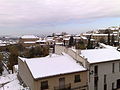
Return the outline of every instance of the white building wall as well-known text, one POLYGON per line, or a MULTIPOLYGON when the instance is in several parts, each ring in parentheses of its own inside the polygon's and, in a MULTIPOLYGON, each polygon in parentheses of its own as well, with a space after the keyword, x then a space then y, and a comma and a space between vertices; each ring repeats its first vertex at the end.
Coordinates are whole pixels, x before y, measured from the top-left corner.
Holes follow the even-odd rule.
POLYGON ((87 68, 88 66, 88 62, 86 58, 85 60, 85 58, 80 56, 80 52, 81 54, 80 50, 76 50, 76 52, 70 48, 68 48, 64 46, 60 46, 56 45, 55 48, 55 53, 57 54, 61 54, 63 52, 67 53, 69 55, 74 59, 82 64, 83 66, 87 68))
MULTIPOLYGON (((119 66, 120 61, 116 61, 112 62, 108 62, 104 63, 94 64, 90 65, 90 73, 93 69, 94 72, 94 66, 97 65, 98 65, 98 90, 104 90, 104 76, 106 73, 106 78, 107 90, 112 90, 112 83, 114 83, 114 88, 116 88, 117 84, 117 80, 120 79, 120 75, 119 66), (112 63, 114 63, 114 70, 115 70, 113 74, 112 71, 112 63)), ((89 90, 95 90, 94 87, 94 73, 90 75, 90 78, 89 81, 90 79, 89 84, 89 90)))

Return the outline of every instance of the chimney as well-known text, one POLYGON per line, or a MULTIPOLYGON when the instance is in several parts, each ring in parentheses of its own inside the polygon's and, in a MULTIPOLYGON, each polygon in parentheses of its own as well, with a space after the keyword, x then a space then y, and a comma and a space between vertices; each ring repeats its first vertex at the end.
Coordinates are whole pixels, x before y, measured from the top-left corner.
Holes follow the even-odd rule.
POLYGON ((51 57, 52 56, 53 48, 49 48, 49 56, 51 57))

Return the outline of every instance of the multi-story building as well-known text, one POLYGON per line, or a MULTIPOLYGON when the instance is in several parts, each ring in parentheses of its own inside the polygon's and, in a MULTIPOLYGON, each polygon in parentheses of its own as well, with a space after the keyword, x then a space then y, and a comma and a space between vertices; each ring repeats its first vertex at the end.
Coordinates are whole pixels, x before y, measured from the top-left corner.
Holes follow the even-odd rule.
POLYGON ((77 50, 73 48, 68 48, 60 46, 56 46, 55 52, 58 54, 62 53, 60 52, 65 52, 75 59, 77 61, 83 65, 84 67, 88 69, 88 84, 89 90, 119 90, 120 88, 120 52, 118 51, 114 48, 102 49, 98 49, 82 50, 77 50))
POLYGON ((24 83, 24 84, 30 88, 30 90, 88 90, 87 83, 87 70, 75 60, 67 54, 63 53, 63 55, 51 55, 46 57, 40 58, 30 58, 32 59, 23 58, 19 57, 18 62, 19 70, 18 68, 19 74, 19 75, 21 79, 24 83))
POLYGON ((36 36, 32 35, 25 35, 21 37, 20 36, 19 43, 22 44, 24 46, 31 46, 35 45, 37 40, 38 40, 40 39, 36 36))
MULTIPOLYGON (((91 35, 91 38, 98 42, 102 41, 100 40, 103 39, 105 40, 106 43, 108 39, 108 34, 88 34, 84 34, 82 35, 89 38, 90 35, 91 35)), ((118 35, 116 34, 110 34, 110 39, 112 39, 112 35, 114 35, 114 41, 117 41, 118 37, 117 39, 118 35)))
POLYGON ((120 74, 120 52, 116 51, 118 50, 112 49, 94 49, 92 50, 82 50, 81 52, 81 56, 85 56, 83 57, 86 58, 89 63, 89 68, 88 66, 89 72, 89 90, 116 90, 120 89, 120 76, 119 78, 120 74))

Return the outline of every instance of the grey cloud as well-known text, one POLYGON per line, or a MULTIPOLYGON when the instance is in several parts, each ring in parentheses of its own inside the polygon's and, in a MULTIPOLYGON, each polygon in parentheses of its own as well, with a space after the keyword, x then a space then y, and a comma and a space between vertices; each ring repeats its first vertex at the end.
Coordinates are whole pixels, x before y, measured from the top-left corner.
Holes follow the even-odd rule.
POLYGON ((13 26, 20 25, 20 26, 36 24, 37 23, 43 24, 54 23, 52 22, 59 23, 64 22, 68 22, 71 20, 75 20, 80 19, 78 20, 85 19, 107 17, 119 17, 120 15, 120 1, 118 0, 0 0, 0 26, 8 25, 8 26, 12 25, 13 26))

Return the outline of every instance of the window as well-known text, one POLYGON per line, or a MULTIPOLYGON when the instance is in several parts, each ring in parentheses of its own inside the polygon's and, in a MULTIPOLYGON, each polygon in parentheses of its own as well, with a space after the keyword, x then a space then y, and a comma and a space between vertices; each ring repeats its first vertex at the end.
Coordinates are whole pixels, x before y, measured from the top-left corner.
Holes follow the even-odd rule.
POLYGON ((120 79, 118 79, 117 82, 117 88, 120 88, 120 79))
POLYGON ((94 90, 98 90, 98 77, 94 77, 94 90))
POLYGON ((75 75, 75 82, 74 80, 75 84, 77 82, 81 82, 80 75, 75 75))
POLYGON ((114 90, 114 81, 112 84, 112 90, 114 90))
POLYGON ((112 64, 112 73, 114 73, 114 66, 115 66, 113 62, 112 64))
POLYGON ((94 69, 94 74, 97 75, 98 75, 98 66, 95 66, 94 69))
POLYGON ((104 75, 104 84, 106 84, 106 75, 104 75))
POLYGON ((107 90, 107 84, 104 84, 104 90, 107 90))
POLYGON ((41 90, 48 89, 48 81, 42 81, 41 84, 41 90))

